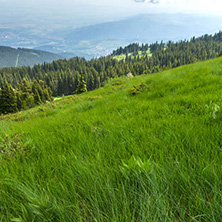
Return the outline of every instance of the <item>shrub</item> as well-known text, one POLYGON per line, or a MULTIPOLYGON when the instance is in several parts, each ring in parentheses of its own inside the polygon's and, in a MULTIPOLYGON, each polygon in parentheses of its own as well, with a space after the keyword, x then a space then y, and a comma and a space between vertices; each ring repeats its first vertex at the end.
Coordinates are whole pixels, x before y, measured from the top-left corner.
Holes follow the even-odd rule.
POLYGON ((148 91, 149 89, 148 85, 147 85, 143 82, 140 84, 135 86, 135 84, 131 90, 131 94, 134 95, 136 95, 140 93, 148 91))
POLYGON ((0 157, 2 157, 6 159, 10 159, 16 157, 18 153, 24 155, 26 152, 27 148, 29 144, 28 143, 24 144, 21 142, 23 134, 15 134, 11 137, 7 135, 6 134, 5 138, 1 139, 0 142, 0 157))

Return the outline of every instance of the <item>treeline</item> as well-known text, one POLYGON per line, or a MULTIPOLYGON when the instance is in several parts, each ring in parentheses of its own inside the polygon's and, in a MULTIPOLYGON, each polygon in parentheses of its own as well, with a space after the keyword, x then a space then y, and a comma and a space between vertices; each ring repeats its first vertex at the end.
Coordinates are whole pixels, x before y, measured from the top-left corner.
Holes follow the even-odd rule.
MULTIPOLYGON (((126 59, 119 61, 112 56, 102 57, 98 59, 93 59, 88 61, 83 58, 78 58, 78 57, 68 60, 59 60, 49 64, 37 65, 32 68, 28 67, 8 68, 0 69, 0 84, 5 77, 9 83, 15 88, 18 88, 19 83, 25 78, 29 82, 38 81, 43 80, 50 87, 53 96, 59 96, 73 94, 77 89, 77 88, 82 75, 87 85, 87 90, 92 90, 104 85, 105 82, 110 78, 126 75, 130 72, 134 75, 148 74, 171 68, 177 67, 183 65, 214 58, 219 55, 222 50, 222 31, 214 35, 207 35, 197 38, 193 37, 190 41, 186 40, 174 43, 175 42, 169 42, 166 44, 162 43, 164 42, 151 44, 149 47, 153 52, 151 58, 147 55, 141 56, 131 56, 126 53, 126 59)), ((137 48, 143 46, 138 46, 138 44, 130 44, 137 48)))
POLYGON ((140 51, 143 53, 141 54, 145 54, 150 48, 150 52, 153 53, 158 50, 164 49, 165 48, 165 44, 161 41, 161 43, 158 43, 158 42, 150 44, 151 45, 145 44, 139 45, 139 43, 133 43, 123 48, 123 47, 118 48, 118 49, 113 51, 112 56, 114 56, 124 54, 128 55, 131 54, 135 56, 136 54, 137 56, 140 51))
POLYGON ((13 88, 10 83, 8 83, 6 79, 1 85, 0 92, 0 114, 14 113, 15 112, 26 109, 31 108, 35 106, 46 102, 47 101, 52 101, 52 97, 51 90, 46 84, 44 81, 40 80, 35 80, 31 83, 30 83, 24 79, 23 79, 16 90, 13 88))
POLYGON ((136 54, 138 54, 139 51, 145 52, 149 49, 149 45, 147 44, 142 44, 140 47, 139 43, 133 43, 129 45, 123 48, 123 47, 118 48, 118 49, 113 51, 112 55, 114 56, 116 55, 127 54, 131 53, 136 54))

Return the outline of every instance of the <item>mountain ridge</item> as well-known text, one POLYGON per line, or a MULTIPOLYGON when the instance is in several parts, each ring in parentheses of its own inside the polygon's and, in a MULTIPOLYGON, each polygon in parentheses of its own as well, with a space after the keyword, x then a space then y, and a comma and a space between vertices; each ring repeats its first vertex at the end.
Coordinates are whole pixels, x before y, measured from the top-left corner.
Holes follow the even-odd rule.
POLYGON ((212 34, 222 29, 222 25, 221 24, 222 18, 218 19, 218 18, 177 13, 178 14, 142 14, 117 21, 102 23, 68 30, 62 33, 63 38, 71 45, 74 45, 79 52, 82 46, 83 51, 88 49, 87 53, 95 56, 94 48, 97 46, 101 46, 103 50, 98 50, 98 55, 107 55, 115 48, 122 46, 123 47, 133 42, 146 43, 154 43, 157 41, 179 41, 185 39, 189 39, 194 36, 199 36, 205 34, 205 33, 212 34), (101 45, 100 41, 107 41, 107 45, 101 45), (82 44, 83 40, 86 44, 83 48, 82 44), (120 40, 122 43, 120 46, 120 40))
POLYGON ((22 48, 15 48, 7 46, 0 46, 0 68, 7 67, 30 66, 31 67, 35 65, 42 64, 45 62, 48 63, 52 62, 56 60, 63 59, 64 57, 60 55, 53 53, 45 51, 32 49, 22 48))
MULTIPOLYGON (((78 28, 68 31, 65 35, 69 40, 73 38, 73 41, 80 41, 79 37, 81 36, 81 40, 94 40, 115 39, 120 34, 126 40, 130 40, 130 42, 137 40, 142 43, 142 39, 133 34, 138 33, 144 38, 147 43, 150 43, 150 39, 154 42, 164 40, 171 40, 171 41, 184 39, 189 38, 193 36, 198 36, 205 33, 210 33, 214 32, 214 28, 221 22, 215 22, 219 20, 212 17, 197 16, 186 14, 179 13, 173 14, 169 14, 163 13, 161 14, 139 14, 139 15, 117 21, 102 23, 97 24, 78 28), (155 31, 154 35, 151 39, 147 34, 147 28, 149 32, 150 31, 155 31), (166 30, 171 31, 173 35, 168 37, 165 32, 166 30), (181 35, 175 37, 175 33, 179 34, 181 35), (161 36, 156 36, 157 34, 161 34, 161 36), (214 25, 212 25, 212 21, 214 21, 214 25), (180 32, 184 29, 183 33, 180 32), (134 29, 134 33, 132 32, 134 29), (187 36, 183 35, 186 34, 187 36)), ((216 27, 216 31, 218 31, 216 27)))

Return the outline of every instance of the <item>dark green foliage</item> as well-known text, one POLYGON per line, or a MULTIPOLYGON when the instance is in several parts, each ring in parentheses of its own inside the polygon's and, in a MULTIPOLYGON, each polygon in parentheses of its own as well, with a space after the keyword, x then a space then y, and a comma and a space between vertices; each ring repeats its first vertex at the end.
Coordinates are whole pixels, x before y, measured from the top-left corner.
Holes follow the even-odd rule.
POLYGON ((112 55, 117 55, 126 54, 133 53, 134 55, 138 55, 138 53, 139 51, 146 52, 149 48, 148 44, 142 44, 142 46, 139 45, 139 43, 134 43, 132 44, 131 44, 123 48, 121 47, 118 49, 113 51, 112 55))
POLYGON ((222 55, 222 50, 221 50, 218 55, 218 57, 221 57, 222 55))
POLYGON ((129 55, 127 54, 131 53, 135 56, 139 54, 138 53, 139 51, 146 52, 150 47, 151 52, 154 53, 155 51, 164 49, 164 44, 162 41, 160 44, 157 42, 150 45, 150 46, 147 44, 142 44, 140 47, 139 43, 133 43, 123 48, 121 47, 116 50, 114 50, 112 54, 113 56, 118 55, 124 54, 129 55))
POLYGON ((21 98, 20 98, 22 102, 22 106, 21 104, 22 109, 26 109, 30 108, 34 106, 34 97, 32 93, 32 89, 31 85, 27 80, 23 79, 19 87, 19 91, 23 92, 20 94, 21 98))
POLYGON ((10 84, 6 82, 1 88, 0 91, 0 113, 4 113, 4 114, 16 112, 18 110, 17 108, 16 95, 14 90, 10 84))
POLYGON ((0 113, 4 114, 16 112, 19 110, 22 110, 30 108, 45 102, 48 101, 52 101, 52 94, 51 89, 47 86, 45 82, 41 80, 37 81, 36 79, 33 83, 28 82, 26 79, 23 79, 19 85, 17 90, 12 88, 12 87, 6 80, 2 87, 0 91, 0 113))
POLYGON ((32 88, 32 92, 34 96, 34 100, 35 104, 41 104, 44 99, 43 94, 44 96, 42 89, 37 81, 35 80, 33 83, 32 88))
POLYGON ((86 85, 86 81, 85 83, 84 78, 82 74, 81 75, 81 76, 78 86, 77 90, 75 92, 76 94, 80 94, 86 92, 87 90, 86 85))

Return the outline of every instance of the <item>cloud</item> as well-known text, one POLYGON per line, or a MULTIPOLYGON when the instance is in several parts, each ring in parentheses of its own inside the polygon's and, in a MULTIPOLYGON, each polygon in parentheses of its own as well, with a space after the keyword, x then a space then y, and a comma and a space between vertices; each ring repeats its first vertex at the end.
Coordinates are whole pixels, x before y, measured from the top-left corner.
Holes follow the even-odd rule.
POLYGON ((158 3, 162 4, 167 3, 182 3, 190 1, 201 1, 199 0, 134 0, 134 2, 141 3, 151 3, 156 4, 158 3))
POLYGON ((133 0, 136 2, 141 3, 139 2, 144 2, 153 3, 154 4, 159 3, 159 0, 133 0))

